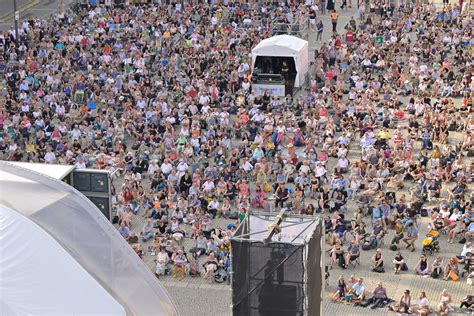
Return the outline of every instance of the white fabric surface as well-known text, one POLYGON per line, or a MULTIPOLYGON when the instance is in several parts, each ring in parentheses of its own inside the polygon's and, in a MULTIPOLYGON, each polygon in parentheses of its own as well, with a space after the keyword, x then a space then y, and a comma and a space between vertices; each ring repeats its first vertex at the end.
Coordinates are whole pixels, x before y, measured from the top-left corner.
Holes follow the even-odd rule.
POLYGON ((101 285, 126 311, 127 315, 178 315, 177 311, 173 303, 162 285, 124 239, 120 235, 115 227, 107 220, 96 206, 83 195, 72 187, 54 178, 4 162, 0 160, 0 204, 13 210, 24 216, 39 226, 59 243, 67 253, 101 285))
POLYGON ((40 227, 22 215, 0 204, 0 315, 12 316, 17 315, 105 315, 126 315, 124 308, 79 264, 64 250, 62 246, 40 227))

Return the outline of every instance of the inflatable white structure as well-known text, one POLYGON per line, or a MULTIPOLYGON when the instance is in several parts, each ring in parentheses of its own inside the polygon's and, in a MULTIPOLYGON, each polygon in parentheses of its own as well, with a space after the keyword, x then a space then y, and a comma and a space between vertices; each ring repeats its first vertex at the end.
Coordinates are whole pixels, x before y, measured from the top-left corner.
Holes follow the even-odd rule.
POLYGON ((277 35, 263 40, 254 48, 252 50, 252 68, 253 70, 258 56, 267 57, 293 57, 297 74, 295 78, 294 87, 301 87, 304 83, 306 74, 307 74, 309 66, 309 59, 308 42, 298 37, 287 35, 277 35))
MULTIPOLYGON (((70 186, 58 180, 33 171, 0 161, 0 315, 151 315, 178 315, 176 309, 164 288, 126 242, 95 206, 87 198, 70 186)), ((48 165, 44 165, 47 174, 48 165)))

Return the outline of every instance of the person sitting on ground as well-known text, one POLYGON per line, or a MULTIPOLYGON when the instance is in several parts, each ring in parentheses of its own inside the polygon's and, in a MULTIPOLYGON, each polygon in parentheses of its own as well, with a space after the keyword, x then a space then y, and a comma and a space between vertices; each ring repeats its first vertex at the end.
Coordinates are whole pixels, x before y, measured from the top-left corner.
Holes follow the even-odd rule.
POLYGON ((126 226, 131 227, 132 225, 132 216, 133 214, 130 207, 127 206, 125 209, 125 211, 122 216, 122 222, 125 222, 126 226))
POLYGON ((165 247, 161 247, 159 252, 155 260, 156 262, 156 267, 155 274, 157 277, 166 273, 168 263, 170 262, 170 258, 169 255, 166 250, 165 247))
POLYGON ((412 247, 412 250, 410 251, 414 252, 415 250, 415 241, 417 240, 418 236, 418 229, 415 227, 413 222, 410 222, 407 227, 405 236, 402 240, 407 244, 407 247, 405 248, 410 249, 408 248, 412 247))
POLYGON ((344 248, 340 240, 338 239, 335 243, 331 251, 331 263, 330 265, 331 267, 336 264, 341 265, 339 266, 344 267, 344 248))
POLYGON ((445 229, 446 229, 445 221, 442 218, 440 214, 436 215, 435 219, 434 219, 432 227, 439 232, 440 232, 445 229))
POLYGON ((132 248, 139 257, 139 258, 143 260, 144 254, 143 250, 142 249, 140 244, 138 243, 136 243, 132 245, 132 248))
MULTIPOLYGON (((472 275, 471 271, 472 272, 474 272, 474 252, 469 251, 469 252, 466 253, 466 256, 464 260, 463 261, 463 267, 461 275, 463 277, 467 272, 468 276, 471 272, 471 277, 472 275)), ((468 282, 469 284, 469 279, 468 282)))
POLYGON ((348 287, 344 279, 344 276, 341 275, 338 280, 337 287, 337 291, 333 294, 331 298, 335 301, 342 299, 344 299, 345 296, 348 291, 348 287))
POLYGON ((421 275, 423 276, 428 275, 430 274, 428 260, 426 255, 422 254, 415 267, 414 270, 417 275, 421 275))
POLYGON ((395 249, 399 249, 400 247, 400 241, 403 239, 404 235, 404 228, 402 223, 400 219, 396 219, 395 224, 394 231, 395 229, 395 234, 391 242, 391 246, 394 245, 398 248, 395 249))
POLYGON ((383 256, 381 252, 381 249, 377 249, 375 253, 372 258, 372 271, 375 272, 382 273, 386 271, 384 271, 383 262, 383 256))
POLYGON ((184 279, 186 265, 188 261, 182 249, 179 249, 177 253, 173 256, 172 260, 174 265, 173 268, 173 278, 178 278, 180 281, 184 279))
POLYGON ((449 280, 449 279, 453 280, 457 280, 459 277, 459 272, 458 265, 457 267, 458 262, 456 257, 451 257, 449 261, 446 265, 443 272, 444 276, 443 279, 445 280, 449 280))
MULTIPOLYGON (((447 230, 448 232, 448 243, 452 244, 457 235, 458 235, 462 233, 466 230, 466 225, 464 221, 464 216, 459 216, 454 222, 452 225, 449 225, 447 230)), ((458 214, 460 214, 460 212, 457 208, 453 211, 453 215, 457 213, 458 214)), ((451 215, 448 220, 448 222, 451 218, 451 215)))
POLYGON ((204 279, 208 280, 210 284, 211 283, 213 282, 215 272, 217 269, 218 265, 218 261, 213 252, 211 252, 204 262, 203 265, 204 270, 202 275, 204 279))
POLYGON ((463 245, 463 248, 460 254, 456 256, 458 260, 459 258, 459 264, 463 264, 465 259, 466 259, 468 251, 469 252, 474 252, 474 248, 472 246, 472 242, 468 241, 463 245))
POLYGON ((196 246, 190 249, 190 251, 195 259, 206 253, 207 249, 207 240, 204 235, 201 231, 199 231, 195 240, 196 242, 196 246))
POLYGON ((399 303, 397 305, 391 306, 389 308, 390 311, 393 311, 398 313, 401 314, 407 313, 409 311, 411 304, 411 299, 410 290, 406 289, 404 293, 400 299, 399 303))
POLYGON ((437 256, 433 262, 432 265, 431 273, 431 277, 436 279, 437 278, 442 275, 443 269, 443 262, 441 256, 437 256))
POLYGON ((427 316, 430 312, 429 302, 424 291, 423 290, 420 294, 419 298, 418 303, 417 305, 411 307, 411 310, 413 314, 417 314, 421 316, 427 316))
POLYGON ((143 228, 141 234, 143 241, 146 242, 154 237, 153 223, 151 218, 147 218, 146 222, 143 226, 143 228))
POLYGON ((349 291, 349 293, 356 295, 353 298, 354 303, 355 302, 359 302, 365 299, 365 286, 363 283, 363 278, 358 278, 357 282, 355 283, 349 291))
POLYGON ((460 306, 461 310, 463 308, 471 309, 472 311, 474 304, 474 295, 468 295, 462 299, 461 302, 460 306))
POLYGON ((467 240, 474 238, 474 222, 471 217, 471 222, 469 224, 466 229, 466 233, 464 234, 464 238, 467 240))
POLYGON ((449 305, 452 301, 452 298, 448 291, 445 289, 441 292, 440 297, 440 302, 436 307, 436 312, 440 315, 447 315, 451 309, 449 305))
POLYGON ((206 252, 208 254, 212 253, 216 254, 218 252, 218 248, 219 244, 212 235, 207 241, 206 248, 207 249, 206 252))
POLYGON ((128 241, 132 235, 130 230, 128 226, 127 227, 125 221, 122 221, 119 228, 118 229, 119 232, 124 239, 128 241))
POLYGON ((398 251, 393 261, 394 265, 394 270, 395 274, 399 274, 403 269, 403 267, 405 263, 403 256, 402 256, 400 251, 398 251))
POLYGON ((381 282, 378 282, 377 286, 374 290, 373 293, 373 297, 369 299, 370 303, 369 305, 372 304, 371 309, 376 309, 374 308, 382 307, 384 303, 382 302, 387 301, 388 298, 386 290, 383 286, 381 282))
POLYGON ((275 208, 278 208, 279 206, 282 208, 284 207, 286 202, 289 198, 288 190, 282 185, 278 185, 278 186, 275 193, 274 192, 275 202, 275 208))
POLYGON ((369 237, 370 235, 370 234, 367 230, 366 226, 364 222, 360 222, 355 228, 352 232, 353 235, 357 243, 360 244, 360 240, 361 241, 369 237))
POLYGON ((374 224, 372 233, 371 234, 369 238, 371 240, 369 241, 372 248, 372 249, 379 246, 385 234, 384 228, 382 224, 381 220, 377 220, 374 224))
POLYGON ((156 233, 153 240, 152 251, 155 253, 157 253, 159 250, 163 241, 163 236, 162 238, 161 234, 157 233, 157 235, 156 233))
POLYGON ((352 240, 350 245, 347 250, 347 252, 345 256, 345 266, 346 268, 349 264, 351 262, 359 258, 360 254, 360 249, 358 243, 355 241, 357 240, 352 240))

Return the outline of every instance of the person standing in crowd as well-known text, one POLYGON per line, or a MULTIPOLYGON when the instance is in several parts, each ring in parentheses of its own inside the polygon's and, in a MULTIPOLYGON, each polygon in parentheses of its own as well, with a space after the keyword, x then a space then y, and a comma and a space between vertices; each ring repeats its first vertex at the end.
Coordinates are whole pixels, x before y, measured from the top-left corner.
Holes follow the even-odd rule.
POLYGON ((322 36, 324 28, 324 25, 322 21, 323 20, 319 20, 319 21, 316 26, 317 32, 316 41, 320 41, 322 40, 322 36))
POLYGON ((331 14, 330 17, 331 17, 332 29, 333 33, 337 33, 337 26, 339 15, 336 11, 335 9, 331 14))

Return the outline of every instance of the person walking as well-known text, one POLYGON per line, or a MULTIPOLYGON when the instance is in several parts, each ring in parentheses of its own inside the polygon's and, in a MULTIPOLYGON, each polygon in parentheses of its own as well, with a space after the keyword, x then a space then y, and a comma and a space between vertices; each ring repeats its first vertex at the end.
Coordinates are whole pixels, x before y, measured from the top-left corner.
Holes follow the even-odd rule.
POLYGON ((322 36, 324 28, 324 25, 321 19, 317 24, 316 26, 317 30, 317 34, 316 41, 320 41, 322 40, 322 36))
POLYGON ((324 14, 322 15, 326 14, 326 0, 321 0, 320 3, 320 8, 321 14, 324 14))
POLYGON ((347 0, 342 0, 342 2, 341 7, 340 5, 341 10, 345 8, 347 8, 347 0))
POLYGON ((332 27, 333 32, 336 33, 337 31, 338 14, 335 9, 331 14, 330 17, 331 17, 332 27))

